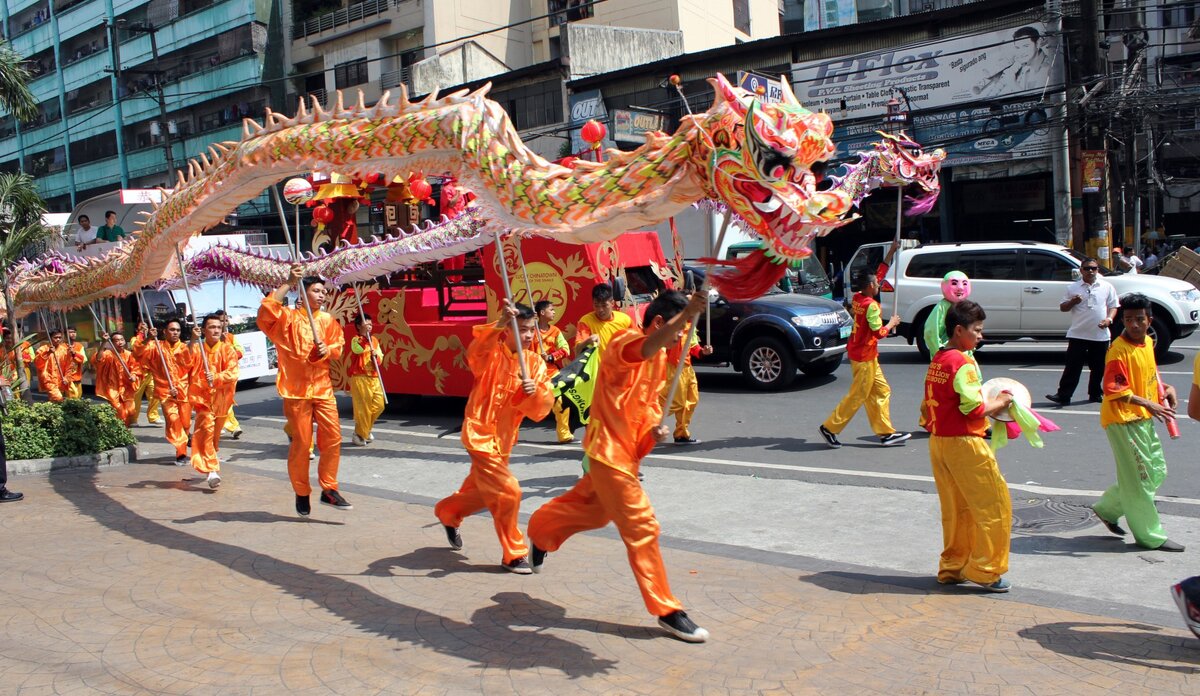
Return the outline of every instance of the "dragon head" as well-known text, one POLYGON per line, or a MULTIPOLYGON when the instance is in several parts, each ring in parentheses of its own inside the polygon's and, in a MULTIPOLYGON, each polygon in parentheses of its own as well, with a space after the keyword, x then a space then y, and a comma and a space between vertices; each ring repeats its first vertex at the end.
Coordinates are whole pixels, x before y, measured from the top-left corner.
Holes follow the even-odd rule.
POLYGON ((705 144, 711 146, 706 164, 708 196, 726 205, 763 239, 766 253, 780 262, 798 261, 811 253, 808 245, 814 237, 849 222, 850 197, 841 192, 816 190, 817 179, 811 166, 833 155, 833 122, 826 114, 810 112, 799 104, 786 81, 782 81, 783 100, 771 104, 731 84, 722 74, 710 80, 716 92, 716 101, 701 125, 706 136, 705 144))
POLYGON ((903 133, 893 135, 880 132, 882 140, 874 144, 880 155, 881 175, 883 184, 889 186, 913 186, 918 191, 917 195, 908 198, 907 215, 914 216, 928 212, 936 202, 940 191, 939 174, 941 163, 947 156, 941 148, 925 153, 920 145, 910 139, 903 133))

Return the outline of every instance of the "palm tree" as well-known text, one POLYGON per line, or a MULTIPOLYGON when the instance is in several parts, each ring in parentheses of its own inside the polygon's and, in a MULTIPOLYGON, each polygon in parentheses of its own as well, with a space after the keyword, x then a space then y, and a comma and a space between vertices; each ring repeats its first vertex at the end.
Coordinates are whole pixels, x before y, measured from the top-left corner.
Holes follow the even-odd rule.
MULTIPOLYGON (((16 379, 18 386, 24 380, 25 366, 19 347, 22 341, 19 323, 15 319, 8 284, 8 269, 20 259, 33 257, 43 251, 54 231, 42 224, 42 216, 45 211, 45 204, 39 195, 33 178, 25 173, 0 173, 0 281, 2 285, 4 306, 13 335, 18 367, 16 379)), ((21 392, 27 401, 33 399, 28 385, 22 385, 21 392)))
POLYGON ((23 64, 21 56, 11 49, 6 41, 0 38, 0 105, 20 121, 30 121, 37 117, 39 110, 38 103, 27 85, 31 76, 23 64))

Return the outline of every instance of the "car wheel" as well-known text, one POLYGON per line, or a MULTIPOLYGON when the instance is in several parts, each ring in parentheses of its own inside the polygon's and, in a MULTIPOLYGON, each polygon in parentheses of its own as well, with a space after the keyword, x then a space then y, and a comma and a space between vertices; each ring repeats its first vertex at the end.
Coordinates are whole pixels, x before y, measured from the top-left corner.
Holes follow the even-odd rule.
POLYGON ((1166 357, 1171 345, 1173 341, 1173 337, 1170 328, 1165 321, 1155 315, 1148 332, 1154 342, 1155 350, 1155 357, 1157 362, 1162 363, 1166 357))
POLYGON ((926 309, 919 313, 916 317, 913 324, 914 342, 920 354, 925 361, 930 361, 932 356, 929 346, 927 346, 924 337, 924 327, 932 309, 926 309))
POLYGON ((830 375, 839 367, 842 361, 840 354, 839 356, 828 358, 824 358, 800 365, 799 369, 807 376, 812 377, 821 377, 830 375))
POLYGON ((743 377, 752 388, 766 391, 786 388, 795 380, 796 368, 794 359, 783 343, 778 339, 767 336, 761 336, 748 342, 742 352, 741 360, 743 377))

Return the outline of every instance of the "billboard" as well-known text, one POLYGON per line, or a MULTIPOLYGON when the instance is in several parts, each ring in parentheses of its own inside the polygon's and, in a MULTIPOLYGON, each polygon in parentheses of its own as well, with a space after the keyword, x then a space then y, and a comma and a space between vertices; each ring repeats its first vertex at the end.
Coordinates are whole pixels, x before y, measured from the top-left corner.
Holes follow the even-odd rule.
POLYGON ((948 153, 947 165, 1045 156, 1049 148, 1050 93, 1062 89, 1064 73, 1057 37, 1050 36, 1046 24, 1037 23, 995 31, 829 59, 793 64, 793 87, 799 101, 808 108, 829 113, 835 120, 839 158, 863 148, 878 137, 873 132, 881 128, 889 97, 907 98, 906 107, 914 117, 907 133, 923 145, 944 147, 948 153))
POLYGON ((570 117, 569 124, 572 153, 577 154, 589 152, 590 145, 581 138, 580 129, 589 120, 595 120, 605 125, 609 132, 601 142, 601 148, 614 148, 612 129, 608 121, 608 113, 600 90, 593 90, 576 94, 571 94, 569 99, 570 111, 570 117))
POLYGON ((641 110, 614 109, 612 113, 612 136, 617 142, 635 143, 640 144, 645 142, 645 132, 662 131, 665 127, 666 117, 663 113, 641 110))

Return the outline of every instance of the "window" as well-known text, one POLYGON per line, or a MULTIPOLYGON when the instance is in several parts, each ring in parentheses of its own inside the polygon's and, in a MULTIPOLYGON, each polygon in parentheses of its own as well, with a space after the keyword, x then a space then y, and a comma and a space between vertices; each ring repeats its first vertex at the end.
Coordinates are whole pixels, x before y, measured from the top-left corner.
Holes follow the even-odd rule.
POLYGON ((949 270, 959 270, 965 273, 972 280, 1021 280, 1020 258, 1016 250, 994 250, 990 251, 964 252, 960 256, 958 268, 949 270))
POLYGON ((518 130, 558 123, 563 120, 562 88, 561 82, 555 79, 493 93, 492 97, 506 108, 518 130))
POLYGON ((751 22, 749 0, 733 0, 734 28, 748 36, 751 32, 751 22))
POLYGON ((1060 256, 1046 252, 1028 251, 1025 255, 1025 270, 1024 279, 1040 281, 1053 281, 1070 282, 1074 280, 1074 274, 1075 266, 1060 256))
POLYGON ((948 271, 959 270, 959 255, 958 251, 918 254, 909 264, 905 273, 907 277, 928 278, 934 278, 941 279, 948 271))
POLYGON ((629 294, 639 301, 645 301, 665 289, 665 285, 650 266, 637 266, 635 267, 626 267, 624 273, 629 294))
POLYGON ((577 21, 590 18, 594 16, 593 6, 589 4, 592 0, 549 0, 548 9, 551 14, 550 21, 551 28, 572 21, 577 21))
POLYGON ((362 58, 357 60, 345 63, 335 66, 335 85, 337 89, 342 89, 366 83, 368 80, 368 67, 366 58, 362 58))

